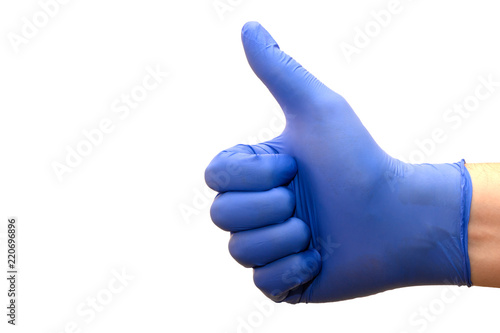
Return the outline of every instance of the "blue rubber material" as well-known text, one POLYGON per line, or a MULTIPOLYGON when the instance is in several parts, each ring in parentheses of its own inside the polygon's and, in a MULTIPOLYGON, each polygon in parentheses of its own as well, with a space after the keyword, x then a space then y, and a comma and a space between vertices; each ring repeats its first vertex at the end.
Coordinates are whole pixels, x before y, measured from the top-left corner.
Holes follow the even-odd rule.
POLYGON ((473 185, 463 161, 452 164, 407 164, 389 156, 378 146, 344 98, 331 90, 280 49, 268 32, 259 23, 251 22, 243 27, 242 40, 249 64, 279 103, 286 116, 286 127, 281 135, 270 141, 253 146, 241 145, 225 150, 215 157, 205 172, 207 185, 220 193, 212 204, 211 215, 215 224, 231 233, 229 249, 233 257, 245 267, 254 267, 254 283, 271 299, 290 303, 339 301, 405 286, 451 284, 471 286, 467 241, 467 231, 473 185))

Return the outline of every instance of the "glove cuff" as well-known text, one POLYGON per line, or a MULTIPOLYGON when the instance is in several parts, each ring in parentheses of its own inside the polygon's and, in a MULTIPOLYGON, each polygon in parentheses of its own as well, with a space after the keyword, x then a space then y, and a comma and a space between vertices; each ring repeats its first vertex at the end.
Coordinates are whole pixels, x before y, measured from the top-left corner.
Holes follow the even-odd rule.
POLYGON ((460 238, 462 242, 462 246, 464 254, 463 258, 464 262, 465 272, 464 280, 469 288, 472 286, 471 278, 471 274, 470 263, 468 252, 468 227, 470 215, 470 211, 473 191, 471 178, 469 173, 465 165, 465 160, 460 161, 461 176, 462 174, 461 183, 461 195, 462 199, 461 206, 461 225, 460 238))

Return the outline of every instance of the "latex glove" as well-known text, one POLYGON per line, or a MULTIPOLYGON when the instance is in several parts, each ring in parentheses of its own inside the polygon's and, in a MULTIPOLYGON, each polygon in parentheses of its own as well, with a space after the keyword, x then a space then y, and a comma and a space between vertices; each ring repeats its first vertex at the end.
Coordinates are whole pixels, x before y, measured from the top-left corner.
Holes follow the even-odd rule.
POLYGON ((413 165, 404 163, 387 155, 375 142, 346 101, 319 81, 288 55, 282 52, 267 31, 259 23, 251 22, 245 25, 242 32, 243 45, 251 67, 277 100, 286 115, 286 127, 282 134, 271 141, 253 146, 240 145, 222 152, 210 163, 205 175, 207 184, 219 193, 211 208, 211 219, 221 228, 232 232, 229 247, 231 255, 245 267, 254 267, 254 282, 267 296, 276 301, 297 302, 328 302, 368 295, 403 286, 451 284, 471 286, 467 242, 467 230, 472 191, 470 177, 463 163, 433 165, 429 164, 413 165))

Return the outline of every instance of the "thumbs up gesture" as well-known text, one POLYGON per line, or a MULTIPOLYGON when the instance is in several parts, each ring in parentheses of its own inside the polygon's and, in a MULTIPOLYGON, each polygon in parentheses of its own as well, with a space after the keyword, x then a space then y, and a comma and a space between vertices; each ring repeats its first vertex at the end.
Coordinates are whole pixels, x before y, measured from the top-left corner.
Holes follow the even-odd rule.
POLYGON ((253 268, 255 285, 267 296, 276 302, 329 302, 364 296, 399 287, 438 284, 471 285, 467 241, 467 230, 472 192, 470 177, 463 161, 452 164, 407 164, 391 157, 379 147, 345 99, 324 85, 292 58, 281 50, 269 33, 259 23, 251 22, 244 25, 241 38, 249 64, 280 105, 286 117, 286 127, 282 134, 272 140, 255 145, 239 145, 221 152, 212 161, 206 170, 205 176, 208 186, 219 192, 211 208, 212 221, 222 229, 231 232, 229 250, 234 259, 244 266, 253 268))

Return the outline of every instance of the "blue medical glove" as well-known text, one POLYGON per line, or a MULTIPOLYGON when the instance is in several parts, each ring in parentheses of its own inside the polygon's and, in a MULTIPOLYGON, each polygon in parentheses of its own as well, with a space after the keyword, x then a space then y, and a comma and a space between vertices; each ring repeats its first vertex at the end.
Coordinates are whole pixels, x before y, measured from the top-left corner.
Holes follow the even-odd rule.
POLYGON ((346 101, 319 81, 292 58, 280 50, 277 44, 259 23, 251 22, 244 25, 242 39, 249 64, 276 99, 286 115, 286 127, 281 135, 270 141, 252 146, 240 145, 224 151, 215 157, 208 167, 205 175, 207 184, 219 193, 211 207, 211 216, 215 224, 231 233, 229 248, 231 255, 244 266, 254 268, 254 282, 270 299, 292 303, 336 301, 364 296, 399 287, 442 284, 471 285, 467 243, 467 231, 472 192, 471 181, 463 161, 455 164, 406 164, 387 155, 375 142, 346 101))

